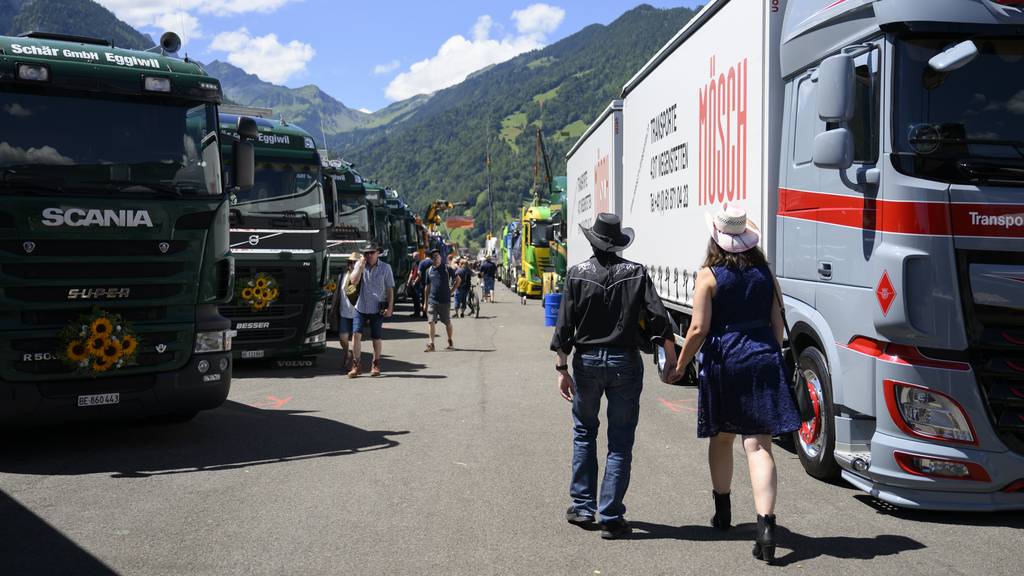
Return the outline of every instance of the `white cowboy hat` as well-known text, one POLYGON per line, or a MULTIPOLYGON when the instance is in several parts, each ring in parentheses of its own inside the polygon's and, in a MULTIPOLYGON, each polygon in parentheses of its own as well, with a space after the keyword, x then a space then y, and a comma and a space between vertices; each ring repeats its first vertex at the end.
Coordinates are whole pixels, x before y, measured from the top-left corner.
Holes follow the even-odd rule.
POLYGON ((712 239, 724 250, 731 253, 742 253, 757 246, 761 236, 747 216, 745 210, 733 204, 725 204, 719 212, 713 215, 709 213, 705 214, 705 219, 712 239))

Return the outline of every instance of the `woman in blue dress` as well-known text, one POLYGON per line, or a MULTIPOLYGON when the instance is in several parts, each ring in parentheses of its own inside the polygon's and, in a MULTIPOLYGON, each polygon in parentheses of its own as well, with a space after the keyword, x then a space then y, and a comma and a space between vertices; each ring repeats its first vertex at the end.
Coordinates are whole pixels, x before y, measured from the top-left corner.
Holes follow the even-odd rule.
POLYGON ((699 350, 702 356, 698 388, 698 437, 709 438, 709 462, 715 507, 712 526, 727 531, 731 526, 730 494, 733 469, 732 449, 736 436, 742 436, 750 474, 758 524, 753 553, 756 558, 772 562, 775 550, 775 507, 777 491, 777 473, 771 449, 773 436, 789 433, 801 427, 800 416, 790 390, 788 375, 781 352, 784 329, 778 285, 759 246, 759 234, 742 209, 728 203, 715 216, 707 215, 710 237, 704 266, 698 274, 693 299, 693 316, 673 378, 678 379, 699 350))

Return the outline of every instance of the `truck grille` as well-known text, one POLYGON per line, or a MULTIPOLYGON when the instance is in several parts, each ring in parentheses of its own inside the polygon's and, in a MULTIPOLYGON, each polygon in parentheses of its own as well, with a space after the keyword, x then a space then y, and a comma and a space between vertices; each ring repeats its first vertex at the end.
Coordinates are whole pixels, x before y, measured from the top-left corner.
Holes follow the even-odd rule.
POLYGON ((190 355, 194 328, 197 255, 191 252, 202 243, 179 240, 163 243, 157 240, 115 241, 40 239, 30 242, 8 239, 0 239, 0 368, 2 378, 14 380, 48 379, 64 381, 81 378, 74 368, 56 358, 60 344, 57 334, 65 327, 97 308, 122 316, 139 338, 140 346, 136 364, 89 380, 97 380, 176 369, 185 363, 190 355))
POLYGON ((970 360, 988 407, 991 420, 997 432, 1010 449, 1024 455, 1024 315, 1017 309, 975 303, 970 280, 970 264, 995 264, 1024 266, 1024 253, 958 251, 958 262, 970 349, 970 360))
POLYGON ((279 287, 279 299, 263 310, 254 310, 250 307, 236 303, 218 308, 221 314, 232 320, 232 326, 236 328, 237 334, 233 340, 234 348, 243 350, 281 347, 300 344, 296 340, 305 334, 311 286, 311 269, 306 267, 250 264, 239 262, 236 266, 236 280, 251 278, 260 273, 265 273, 274 277, 279 287), (270 325, 265 328, 243 328, 248 323, 258 324, 265 323, 270 325))

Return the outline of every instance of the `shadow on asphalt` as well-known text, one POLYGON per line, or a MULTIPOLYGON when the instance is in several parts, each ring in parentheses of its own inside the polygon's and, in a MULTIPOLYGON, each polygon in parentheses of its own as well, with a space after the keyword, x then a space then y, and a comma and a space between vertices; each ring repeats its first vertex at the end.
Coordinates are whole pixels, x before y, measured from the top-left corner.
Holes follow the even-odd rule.
POLYGON ((872 508, 881 514, 904 520, 917 522, 951 525, 982 526, 1024 528, 1024 515, 1018 511, 1008 512, 952 512, 917 510, 900 508, 866 494, 857 494, 854 498, 872 508))
MULTIPOLYGON (((927 548, 924 544, 908 537, 896 535, 880 535, 868 538, 856 537, 811 537, 796 533, 780 525, 776 533, 778 551, 774 565, 784 566, 824 556, 840 559, 856 559, 869 560, 880 557, 896 555, 905 552, 927 548)), ((699 542, 718 541, 741 541, 753 543, 756 525, 751 523, 736 525, 731 531, 723 532, 709 526, 692 525, 677 527, 631 520, 630 524, 635 531, 625 539, 643 540, 648 539, 670 539, 699 542)))
POLYGON ((2 491, 0 491, 0 552, 5 574, 72 574, 84 576, 100 576, 115 575, 115 572, 48 523, 2 491))
MULTIPOLYGON (((233 369, 233 378, 305 379, 329 376, 345 377, 342 368, 344 358, 340 349, 332 347, 325 352, 317 356, 315 364, 311 366, 295 367, 277 367, 273 360, 236 363, 233 369)), ((411 362, 388 356, 387 340, 385 338, 381 366, 383 373, 382 377, 437 379, 446 378, 442 375, 427 375, 418 373, 427 368, 426 364, 411 362)), ((368 371, 371 359, 372 344, 367 342, 362 345, 363 367, 368 371)))
POLYGON ((281 464, 293 461, 351 455, 395 447, 400 443, 388 437, 408 434, 408 431, 370 431, 301 411, 260 409, 228 400, 218 409, 202 413, 192 422, 174 425, 161 425, 144 423, 112 423, 97 425, 24 430, 7 438, 6 445, 0 452, 0 472, 22 474, 62 476, 107 473, 116 478, 133 478, 237 469, 268 464, 281 464))

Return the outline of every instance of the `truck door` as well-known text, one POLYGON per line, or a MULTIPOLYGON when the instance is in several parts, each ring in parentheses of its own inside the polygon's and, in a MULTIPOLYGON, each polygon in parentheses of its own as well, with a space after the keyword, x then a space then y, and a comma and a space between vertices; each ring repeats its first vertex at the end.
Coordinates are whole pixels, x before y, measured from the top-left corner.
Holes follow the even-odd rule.
MULTIPOLYGON (((819 171, 812 162, 812 150, 815 136, 825 130, 825 123, 819 119, 817 111, 817 83, 816 70, 809 70, 786 83, 786 98, 782 157, 783 166, 780 172, 779 213, 782 217, 777 225, 781 238, 779 253, 776 258, 778 274, 783 277, 796 280, 813 281, 817 279, 816 264, 817 224, 814 218, 804 217, 818 206, 806 200, 813 197, 806 193, 820 190, 819 171)), ((804 295, 793 295, 813 305, 813 290, 804 295)))
MULTIPOLYGON (((815 269, 816 280, 838 285, 874 288, 878 278, 871 268, 870 261, 882 239, 878 231, 876 206, 882 188, 877 181, 881 177, 878 168, 880 144, 880 47, 876 46, 855 59, 855 102, 853 119, 847 125, 853 135, 853 166, 845 171, 817 168, 819 187, 811 189, 819 193, 819 209, 815 269), (869 171, 875 174, 875 183, 867 183, 869 171)), ((827 125, 827 130, 839 126, 827 125)))

